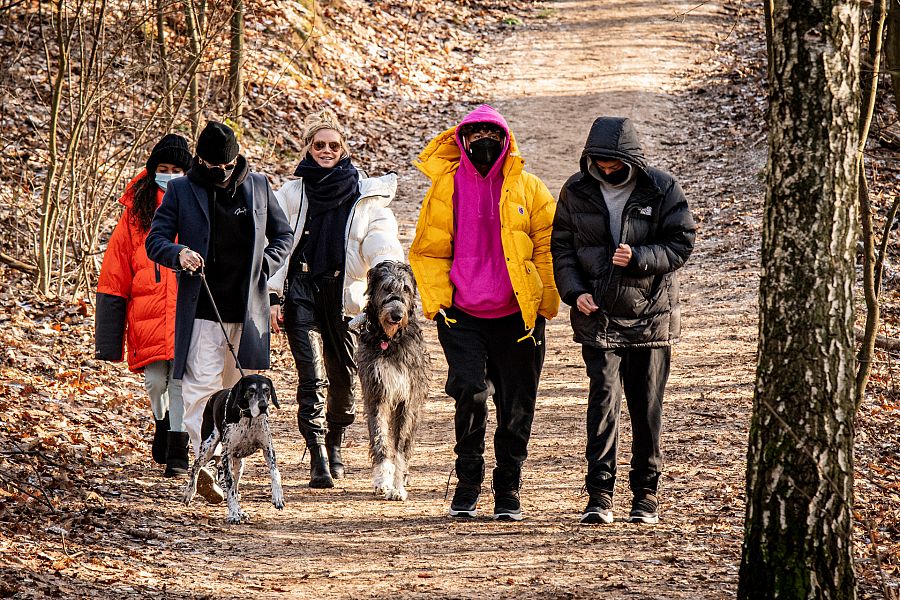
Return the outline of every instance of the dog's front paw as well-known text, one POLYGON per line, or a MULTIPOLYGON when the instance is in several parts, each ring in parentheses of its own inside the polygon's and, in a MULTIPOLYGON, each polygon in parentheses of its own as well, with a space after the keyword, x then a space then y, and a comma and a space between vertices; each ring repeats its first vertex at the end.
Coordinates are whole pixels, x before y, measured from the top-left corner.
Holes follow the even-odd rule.
POLYGON ((276 495, 273 495, 272 502, 273 505, 276 509, 281 510, 285 507, 285 502, 283 497, 280 493, 276 495))
POLYGON ((405 501, 407 498, 407 492, 402 488, 397 489, 391 488, 385 492, 384 497, 386 500, 393 501, 405 501))
POLYGON ((238 524, 250 521, 249 520, 249 516, 242 510, 236 512, 231 512, 230 511, 225 521, 230 524, 238 524))
POLYGON ((184 491, 182 499, 184 505, 189 507, 195 494, 195 490, 194 486, 189 485, 187 489, 184 491))

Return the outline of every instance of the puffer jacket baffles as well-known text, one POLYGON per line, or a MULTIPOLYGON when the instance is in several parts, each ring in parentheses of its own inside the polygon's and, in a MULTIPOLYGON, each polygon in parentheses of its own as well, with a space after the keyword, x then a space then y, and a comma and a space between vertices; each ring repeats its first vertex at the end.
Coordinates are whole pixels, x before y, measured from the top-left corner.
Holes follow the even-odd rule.
MULTIPOLYGON (((368 269, 384 260, 404 261, 404 255, 398 239, 398 224, 388 205, 397 193, 397 175, 390 173, 383 176, 360 179, 358 197, 349 216, 345 233, 346 256, 344 277, 342 310, 345 315, 354 316, 361 312, 366 300, 365 295, 368 269)), ((304 201, 303 180, 298 179, 289 182, 275 193, 291 227, 296 234, 291 249, 292 255, 306 222, 308 203, 304 201)), ((284 265, 268 279, 268 291, 282 297, 289 261, 285 261, 284 265)))
MULTIPOLYGON (((160 268, 148 258, 144 243, 148 232, 140 229, 133 219, 132 207, 136 184, 147 172, 142 170, 129 184, 119 201, 125 208, 111 237, 102 264, 97 291, 97 306, 95 318, 95 347, 97 359, 119 361, 123 359, 123 347, 127 345, 127 361, 130 371, 141 372, 146 365, 157 361, 173 359, 177 284, 176 275, 169 269, 160 268)), ((162 201, 163 191, 157 189, 157 208, 162 201)))
POLYGON ((670 346, 680 335, 679 287, 676 270, 684 264, 692 252, 696 227, 681 188, 671 175, 646 164, 634 127, 628 119, 604 117, 596 120, 589 134, 580 162, 580 172, 570 177, 561 190, 553 227, 551 246, 556 284, 563 300, 572 307, 570 317, 576 342, 602 348, 670 346), (598 183, 588 171, 592 156, 622 160, 636 169, 636 185, 623 210, 620 240, 632 248, 633 257, 627 267, 615 267, 610 260, 616 248, 610 230, 610 217, 598 183), (586 316, 574 307, 578 297, 585 292, 591 293, 600 310, 586 316))
MULTIPOLYGON (((541 179, 526 171, 514 134, 510 131, 508 151, 502 159, 503 186, 499 200, 500 234, 509 276, 526 329, 533 328, 539 315, 551 320, 557 313, 560 300, 553 278, 553 271, 547 242, 552 226, 555 202, 541 179)), ((462 157, 455 126, 439 134, 423 150, 415 164, 433 182, 423 201, 417 224, 415 237, 409 251, 409 261, 415 275, 425 316, 433 320, 441 309, 452 307, 455 289, 451 280, 456 230, 454 210, 455 176, 462 157)))

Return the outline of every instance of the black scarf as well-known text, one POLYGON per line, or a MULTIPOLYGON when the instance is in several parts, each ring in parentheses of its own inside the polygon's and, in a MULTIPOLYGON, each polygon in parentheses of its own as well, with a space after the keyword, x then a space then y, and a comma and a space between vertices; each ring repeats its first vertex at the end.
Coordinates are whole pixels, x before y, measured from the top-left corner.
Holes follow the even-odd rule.
POLYGON ((295 233, 302 236, 294 255, 300 252, 300 260, 308 264, 313 277, 331 271, 343 271, 345 263, 345 228, 355 200, 359 197, 359 174, 348 157, 343 159, 333 168, 323 168, 308 154, 295 170, 295 175, 303 178, 304 195, 308 206, 304 232, 295 233))

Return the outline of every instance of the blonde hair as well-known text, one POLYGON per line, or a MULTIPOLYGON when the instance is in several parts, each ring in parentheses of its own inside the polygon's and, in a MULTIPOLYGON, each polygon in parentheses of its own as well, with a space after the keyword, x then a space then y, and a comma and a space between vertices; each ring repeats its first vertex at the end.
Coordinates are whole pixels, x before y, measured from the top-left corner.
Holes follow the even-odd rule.
POLYGON ((341 159, 350 157, 350 152, 348 147, 343 129, 336 115, 333 110, 327 108, 311 114, 305 119, 302 137, 303 150, 302 150, 304 157, 310 150, 315 136, 320 130, 330 129, 335 131, 339 134, 342 151, 341 159))

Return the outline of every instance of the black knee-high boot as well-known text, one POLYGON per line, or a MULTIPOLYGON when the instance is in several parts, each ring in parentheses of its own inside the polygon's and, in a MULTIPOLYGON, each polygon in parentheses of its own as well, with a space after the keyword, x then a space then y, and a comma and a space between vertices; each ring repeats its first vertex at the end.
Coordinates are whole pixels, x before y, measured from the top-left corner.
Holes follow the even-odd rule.
POLYGON ((329 469, 328 458, 326 448, 324 444, 316 444, 314 443, 309 445, 311 466, 310 471, 310 481, 309 486, 312 488, 330 488, 334 487, 334 482, 329 469))
POLYGON ((152 456, 154 461, 159 464, 166 464, 168 435, 170 424, 168 410, 162 420, 155 420, 155 430, 152 445, 152 456))
POLYGON ((169 431, 167 437, 167 448, 165 461, 166 467, 164 474, 165 477, 178 477, 187 476, 189 465, 188 452, 189 434, 186 432, 169 431))
POLYGON ((330 473, 334 479, 340 479, 345 477, 345 467, 342 460, 341 449, 344 436, 345 428, 337 425, 329 424, 325 439, 325 445, 327 450, 330 473))

